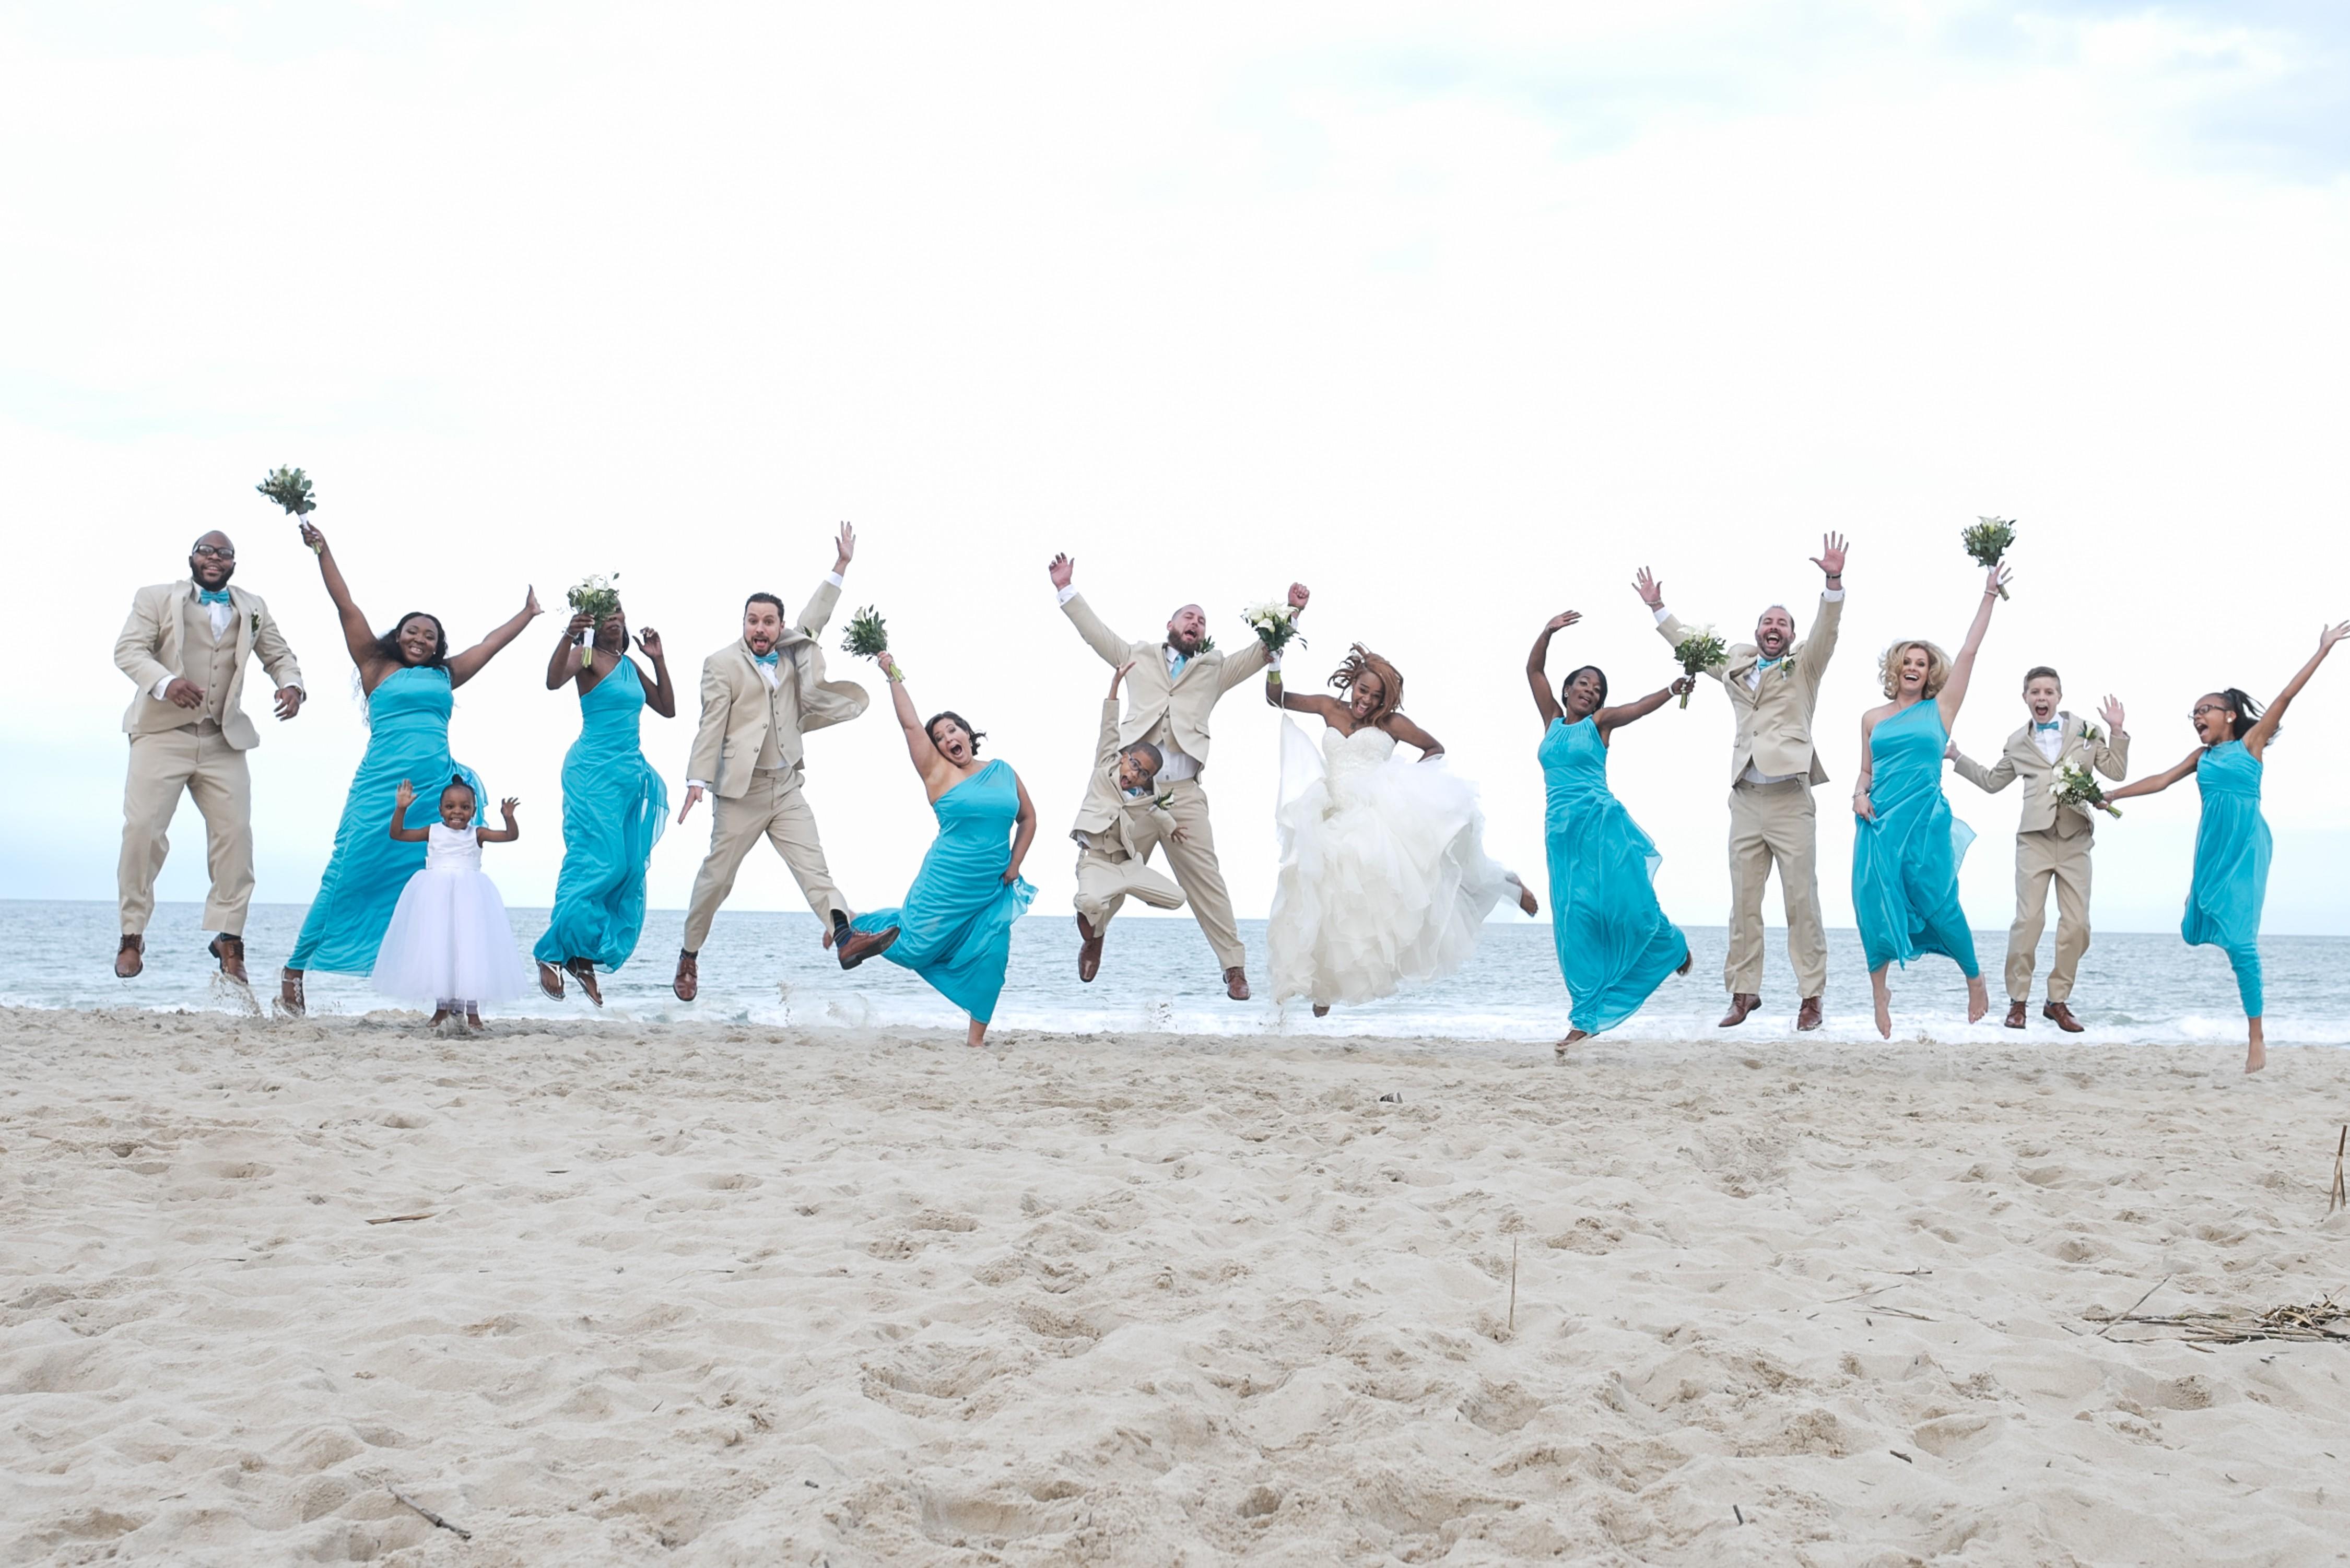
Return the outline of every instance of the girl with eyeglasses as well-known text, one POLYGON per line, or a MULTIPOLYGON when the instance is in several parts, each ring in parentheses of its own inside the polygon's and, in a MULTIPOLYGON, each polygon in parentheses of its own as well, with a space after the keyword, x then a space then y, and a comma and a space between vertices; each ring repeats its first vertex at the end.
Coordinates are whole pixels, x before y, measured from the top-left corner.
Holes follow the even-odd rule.
POLYGON ((2350 634, 2350 621, 2322 628, 2315 652, 2265 709, 2240 688, 2205 693, 2190 711, 2199 745, 2173 769, 2106 792, 2108 802, 2158 793, 2193 774, 2202 798, 2193 872, 2181 932, 2189 945, 2216 945, 2227 954, 2236 977, 2250 1033, 2244 1072, 2258 1072, 2266 1065, 2262 1017, 2264 1005, 2257 938, 2272 852, 2272 835, 2259 809, 2265 749, 2278 732, 2282 716, 2335 644, 2350 634))

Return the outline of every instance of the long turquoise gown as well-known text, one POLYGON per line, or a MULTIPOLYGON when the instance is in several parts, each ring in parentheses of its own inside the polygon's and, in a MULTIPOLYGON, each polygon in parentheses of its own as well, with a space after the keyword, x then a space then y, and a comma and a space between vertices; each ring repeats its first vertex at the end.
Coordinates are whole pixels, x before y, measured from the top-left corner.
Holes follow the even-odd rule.
POLYGON ((1856 817, 1852 880, 1853 901, 1869 971, 1935 952, 1953 959, 1969 979, 1981 974, 1973 940, 1958 895, 1959 868, 1975 836, 1951 811, 1940 783, 1948 735, 1935 701, 1927 699, 1878 722, 1872 732, 1870 801, 1876 820, 1856 817))
POLYGON ((624 657, 580 698, 583 729, 566 756, 562 776, 564 854, 549 926, 534 949, 536 960, 556 966, 583 958, 608 971, 620 968, 637 945, 646 910, 649 858, 663 830, 668 802, 664 783, 641 753, 639 730, 647 696, 633 659, 624 657))
POLYGON ((1546 789, 1545 836, 1555 948, 1570 998, 1572 1026, 1593 1035, 1614 1028, 1636 1012, 1652 992, 1690 958, 1686 938, 1664 915, 1653 890, 1653 875, 1661 858, 1653 844, 1607 787, 1607 749, 1592 717, 1569 724, 1563 717, 1551 722, 1537 750, 1546 789))
POLYGON ((452 776, 463 776, 475 790, 477 824, 493 803, 478 776, 452 759, 447 729, 453 706, 452 688, 446 669, 407 665, 390 673, 368 697, 369 743, 346 798, 330 860, 286 965, 296 970, 367 975, 374 969, 379 947, 406 881, 426 863, 427 844, 397 842, 388 834, 398 786, 403 779, 412 782, 418 799, 410 806, 409 826, 427 826, 437 819, 440 793, 452 776))
POLYGON ((2246 1017, 2262 1017, 2263 990, 2257 939, 2272 847, 2272 834, 2259 808, 2263 763, 2233 739, 2208 748, 2198 761, 2196 775, 2201 804, 2192 878, 2182 926, 2182 937, 2190 945, 2213 945, 2226 951, 2235 973, 2246 1017))
POLYGON ((880 931, 895 927, 901 933, 883 956, 916 973, 981 1024, 990 1021, 1008 968, 1012 923, 1028 908, 1036 889, 1024 878, 1003 883, 1018 808, 1018 790, 1014 771, 999 759, 946 791, 933 805, 940 830, 899 909, 869 910, 851 922, 858 931, 880 931))

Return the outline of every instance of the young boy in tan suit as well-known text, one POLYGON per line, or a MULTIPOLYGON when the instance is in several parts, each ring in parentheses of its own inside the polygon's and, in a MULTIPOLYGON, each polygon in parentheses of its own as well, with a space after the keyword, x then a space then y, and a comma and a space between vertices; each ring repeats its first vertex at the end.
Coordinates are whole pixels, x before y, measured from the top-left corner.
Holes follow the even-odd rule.
POLYGON ((298 715, 305 695, 298 664, 260 596, 229 586, 235 568, 235 549, 224 533, 203 535, 192 548, 188 578, 140 589, 115 648, 115 663, 138 689, 121 724, 130 740, 124 834, 117 871, 121 935, 113 970, 120 978, 132 978, 143 971, 143 934, 152 912, 154 883, 169 854, 168 830, 182 793, 192 795, 206 823, 211 884, 203 919, 216 933, 208 947, 224 974, 242 983, 246 978, 242 931, 255 884, 250 779, 245 753, 259 744, 257 731, 240 706, 245 665, 256 657, 276 685, 274 714, 282 722, 298 715))
MULTIPOLYGON (((1165 759, 1158 747, 1146 740, 1121 746, 1118 690, 1132 662, 1115 671, 1102 709, 1095 764, 1070 836, 1079 846, 1075 905, 1081 940, 1078 968, 1080 981, 1090 982, 1097 973, 1106 926, 1129 895, 1158 909, 1181 908, 1185 896, 1179 886, 1146 863, 1146 855, 1167 812, 1159 798, 1156 782, 1165 759)), ((1168 837, 1180 842, 1183 830, 1170 826, 1168 837)))
POLYGON ((711 847, 696 876, 672 990, 681 1000, 691 1002, 698 992, 698 952, 744 857, 763 836, 775 845, 846 969, 854 967, 894 940, 896 933, 851 934, 847 929, 850 910, 831 879, 814 815, 803 794, 805 734, 858 716, 868 703, 865 690, 853 682, 827 680, 817 637, 836 607, 855 545, 853 527, 844 523, 837 538, 836 566, 793 625, 783 624, 781 600, 772 594, 754 594, 744 604, 743 637, 706 659, 701 677, 702 718, 689 764, 686 794, 677 819, 681 824, 705 793, 714 795, 711 847))
POLYGON ((2060 709, 2062 681, 2052 667, 2032 669, 2025 677, 2022 695, 2031 718, 2007 739, 1998 763, 1987 768, 1949 747, 1955 773, 1989 793, 1998 793, 2021 777, 2026 786, 2016 839, 2017 906, 2004 965, 2010 1003, 2004 1026, 2023 1030, 2050 884, 2054 883, 2059 927, 2042 1014, 2067 1033, 2083 1032, 2069 1005, 2080 960, 2091 942, 2089 914, 2094 815, 2089 808, 2059 806, 2050 790, 2055 767, 2070 761, 2119 781, 2126 777, 2129 739, 2123 728, 2125 710, 2109 695, 2102 710, 2106 731, 2060 709))
MULTIPOLYGON (((1721 681, 1738 722, 1731 765, 1730 866, 1733 898, 1725 969, 1731 1007, 1719 1026, 1740 1025, 1761 1003, 1763 955, 1762 898, 1774 866, 1780 877, 1788 930, 1788 951, 1799 985, 1798 1030, 1820 1027, 1827 955, 1816 884, 1816 826, 1813 789, 1827 778, 1813 742, 1812 724, 1822 677, 1835 646, 1840 624, 1846 541, 1834 534, 1824 536, 1822 556, 1812 560, 1824 572, 1825 587, 1810 634, 1798 642, 1792 615, 1783 606, 1768 607, 1757 622, 1754 643, 1731 646, 1724 660, 1702 670, 1721 681)), ((1644 566, 1633 585, 1653 613, 1663 639, 1677 649, 1690 629, 1662 607, 1661 585, 1644 566)))
MULTIPOLYGON (((1204 612, 1196 604, 1180 607, 1168 621, 1164 639, 1157 644, 1128 641, 1104 626, 1073 586, 1074 561, 1061 554, 1047 566, 1063 609, 1086 642, 1114 669, 1132 666, 1118 743, 1149 741, 1164 759, 1157 774, 1157 790, 1166 807, 1127 821, 1137 836, 1139 858, 1164 845, 1170 867, 1221 965, 1229 998, 1249 1000, 1244 951, 1215 852, 1207 798, 1201 781, 1209 758, 1211 713, 1220 698, 1265 668, 1266 649, 1255 637, 1230 657, 1210 646, 1204 612)), ((1292 583, 1287 602, 1301 613, 1310 596, 1305 585, 1292 583)), ((1103 928, 1095 924, 1091 938, 1081 937, 1097 966, 1103 928)))

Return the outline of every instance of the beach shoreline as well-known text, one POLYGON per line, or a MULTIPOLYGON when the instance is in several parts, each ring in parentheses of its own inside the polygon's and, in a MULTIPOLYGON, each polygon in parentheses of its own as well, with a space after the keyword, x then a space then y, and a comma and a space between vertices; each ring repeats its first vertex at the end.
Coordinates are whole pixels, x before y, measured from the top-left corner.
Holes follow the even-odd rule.
POLYGON ((2269 1072, 2245 1080, 2240 1045, 1842 1044, 1777 1040, 1587 1044, 1565 1064, 1527 1044, 999 1031, 974 1052, 952 1030, 513 1020, 471 1038, 429 1035, 412 1013, 277 1022, 192 1012, 0 1010, 0 1563, 333 1559, 405 1563, 1520 1562, 1889 1563, 1918 1561, 2293 1563, 2337 1560, 2350 1346, 2279 1342, 2202 1347, 2111 1314, 2267 1310, 2350 1283, 2350 1213, 2325 1213, 2336 1129, 2350 1114, 2338 1050, 2273 1047, 2269 1072), (391 1488, 472 1533, 464 1542, 392 1496, 391 1488))

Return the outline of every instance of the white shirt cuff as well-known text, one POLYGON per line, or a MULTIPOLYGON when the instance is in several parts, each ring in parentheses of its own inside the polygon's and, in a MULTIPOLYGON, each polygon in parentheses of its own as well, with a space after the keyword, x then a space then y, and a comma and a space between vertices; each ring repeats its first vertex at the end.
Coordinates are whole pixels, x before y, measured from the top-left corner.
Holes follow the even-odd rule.
POLYGON ((843 574, 837 570, 827 573, 827 582, 831 586, 837 587, 845 587, 845 581, 843 574))
POLYGON ((1669 613, 1665 607, 1659 606, 1653 612, 1656 624, 1662 625, 1669 617, 1669 613))
POLYGON ((690 778, 685 781, 688 788, 700 788, 707 792, 711 787, 708 781, 690 778))
POLYGON ((1056 596, 1057 604, 1064 606, 1078 594, 1078 590, 1072 585, 1058 588, 1056 596))
POLYGON ((167 674, 157 681, 150 692, 153 699, 159 701, 168 701, 166 693, 169 687, 178 677, 167 674))
POLYGON ((1824 589, 1821 597, 1824 602, 1839 602, 1845 597, 1845 592, 1842 588, 1824 589))

